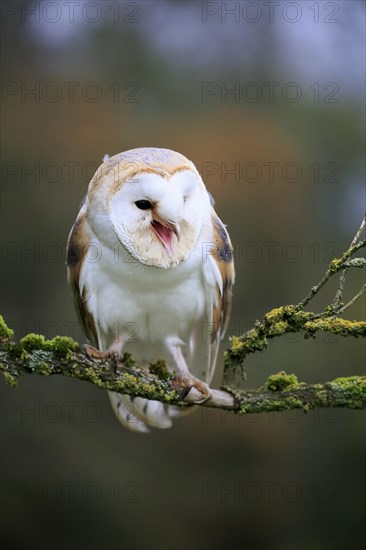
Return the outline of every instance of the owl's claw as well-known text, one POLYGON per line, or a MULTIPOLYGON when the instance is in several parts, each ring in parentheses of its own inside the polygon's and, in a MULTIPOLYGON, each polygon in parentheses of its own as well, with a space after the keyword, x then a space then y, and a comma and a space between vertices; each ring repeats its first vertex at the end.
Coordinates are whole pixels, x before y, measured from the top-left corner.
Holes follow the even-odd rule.
POLYGON ((116 373, 117 370, 118 362, 120 359, 120 354, 115 351, 102 351, 88 344, 83 345, 84 352, 87 356, 92 359, 99 359, 111 360, 113 368, 116 373))
POLYGON ((118 352, 114 351, 110 351, 112 352, 108 352, 108 356, 111 360, 113 367, 115 373, 117 373, 117 369, 119 360, 121 359, 121 355, 118 352))
POLYGON ((99 350, 96 348, 88 344, 84 344, 83 348, 84 352, 89 358, 94 359, 105 359, 108 357, 108 353, 104 351, 99 350))
POLYGON ((184 400, 197 404, 203 403, 212 397, 212 393, 208 385, 204 382, 198 379, 191 375, 184 375, 182 376, 176 375, 173 380, 173 385, 177 390, 182 391, 184 400))

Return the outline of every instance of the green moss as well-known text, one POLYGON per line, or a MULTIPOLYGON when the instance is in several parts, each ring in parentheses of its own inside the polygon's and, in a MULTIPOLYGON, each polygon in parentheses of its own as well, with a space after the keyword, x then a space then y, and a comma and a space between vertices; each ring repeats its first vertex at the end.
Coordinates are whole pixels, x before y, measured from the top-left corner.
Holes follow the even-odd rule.
POLYGON ((79 345, 72 338, 63 336, 57 336, 51 340, 47 340, 43 335, 31 333, 20 339, 19 347, 29 352, 38 351, 44 351, 56 353, 60 358, 69 359, 71 358, 73 352, 79 350, 79 345))
POLYGON ((344 304, 340 302, 337 306, 335 306, 332 304, 329 305, 325 307, 324 311, 326 315, 327 316, 329 317, 335 315, 336 312, 338 308, 343 306, 344 304))
POLYGON ((164 380, 168 380, 171 376, 171 374, 166 365, 166 361, 160 359, 150 364, 149 365, 149 369, 151 373, 155 375, 159 378, 164 380))
MULTIPOLYGON (((245 354, 254 352, 255 351, 262 351, 267 348, 268 343, 267 338, 263 331, 256 328, 249 331, 245 334, 245 340, 241 340, 243 352, 245 349, 245 354)), ((240 350, 239 349, 238 345, 234 349, 240 350)))
POLYGON ((1 314, 0 317, 0 340, 12 340, 13 337, 14 339, 14 331, 10 328, 8 326, 5 322, 4 318, 1 314))
POLYGON ((312 312, 296 311, 294 310, 291 316, 292 325, 294 329, 299 330, 303 327, 304 323, 308 322, 313 316, 314 315, 312 312))
POLYGON ((313 335, 316 331, 320 330, 329 332, 343 336, 364 337, 366 336, 366 322, 362 321, 351 321, 337 317, 335 318, 330 318, 320 319, 313 321, 308 321, 304 326, 304 330, 306 330, 309 335, 313 335))
POLYGON ((14 336, 14 331, 7 326, 4 319, 2 315, 0 315, 0 340, 9 340, 13 338, 14 336))
MULTIPOLYGON (((317 391, 316 396, 317 403, 320 405, 325 406, 328 404, 329 404, 329 397, 328 393, 325 389, 321 389, 323 390, 317 391)), ((316 385, 319 386, 321 385, 316 385)))
MULTIPOLYGON (((247 353, 249 353, 249 348, 253 342, 250 339, 250 334, 248 333, 245 335, 246 339, 248 335, 249 340, 244 343, 240 337, 234 336, 230 337, 230 346, 224 353, 224 374, 223 378, 226 384, 230 384, 234 380, 235 376, 235 370, 239 368, 241 364, 247 353)), ((255 331, 254 329, 249 332, 252 332, 254 336, 255 331)), ((254 341, 252 345, 255 345, 254 341)))
POLYGON ((167 392, 165 394, 165 399, 167 403, 177 400, 177 395, 176 391, 172 390, 173 391, 167 392))
POLYGON ((50 342, 51 351, 53 351, 59 355, 64 357, 69 356, 70 352, 76 351, 80 349, 79 344, 69 337, 61 336, 55 336, 50 342))
POLYGON ((104 388, 105 387, 105 383, 94 369, 90 367, 86 368, 82 370, 83 377, 84 377, 91 382, 96 386, 100 388, 104 388))
MULTIPOLYGON (((273 376, 278 377, 275 381, 279 380, 280 384, 274 386, 278 392, 272 398, 260 390, 243 391, 239 390, 232 392, 240 408, 240 414, 290 410, 295 409, 300 409, 306 412, 315 407, 344 407, 358 409, 366 408, 366 376, 356 376, 344 378, 339 378, 329 383, 308 386, 297 382, 297 378, 293 375, 287 375, 284 373, 278 373, 278 375, 272 375, 268 380, 270 383, 273 376), (283 386, 281 383, 283 379, 292 384, 283 386)), ((274 390, 273 386, 268 388, 272 392, 274 390)))
MULTIPOLYGON (((291 396, 281 399, 268 399, 261 401, 256 401, 253 403, 246 403, 240 404, 240 409, 239 414, 257 413, 264 412, 277 412, 286 410, 290 410, 296 408, 300 408, 306 412, 310 408, 308 404, 303 403, 301 400, 291 396)), ((238 401, 240 402, 240 398, 238 401)))
POLYGON ((52 373, 52 369, 50 365, 46 362, 40 362, 39 364, 38 362, 34 368, 34 372, 40 375, 47 376, 48 376, 52 373))
POLYGON ((125 352, 122 358, 122 361, 124 365, 128 368, 132 368, 135 364, 135 362, 131 354, 127 352, 125 352))
POLYGON ((11 357, 22 362, 24 362, 28 360, 29 356, 29 354, 21 345, 10 342, 10 343, 5 345, 5 350, 10 353, 9 354, 11 357))
POLYGON ((328 387, 334 392, 338 407, 346 403, 348 407, 355 408, 360 408, 366 404, 366 377, 354 376, 352 377, 344 377, 338 378, 333 381, 326 384, 326 387, 328 387))
POLYGON ((335 273, 336 273, 341 269, 346 258, 344 260, 343 257, 339 259, 336 258, 331 261, 329 268, 330 272, 334 274, 335 273))
POLYGON ((18 384, 18 379, 12 375, 8 373, 1 370, 0 372, 1 372, 4 378, 5 382, 11 386, 12 387, 16 387, 18 384))
POLYGON ((288 332, 290 326, 287 322, 283 321, 280 321, 275 323, 268 328, 268 336, 273 337, 282 335, 288 332))
POLYGON ((309 409, 309 404, 304 402, 300 399, 291 396, 286 399, 286 404, 288 409, 292 409, 299 408, 305 411, 306 413, 309 409))
POLYGON ((55 352, 63 355, 70 351, 76 351, 80 347, 71 337, 57 336, 51 340, 47 340, 43 335, 31 333, 23 337, 20 341, 20 345, 28 351, 39 350, 55 352))
POLYGON ((161 399, 165 402, 171 402, 178 399, 178 394, 174 390, 167 392, 153 384, 147 382, 135 375, 123 372, 119 380, 108 380, 103 377, 104 372, 103 369, 96 370, 93 368, 80 369, 76 366, 75 370, 78 375, 80 374, 82 378, 92 383, 97 387, 101 389, 106 389, 110 391, 115 391, 119 393, 127 393, 133 396, 140 396, 149 399, 157 400, 161 399))
POLYGON ((279 336, 287 332, 293 332, 301 329, 304 323, 310 319, 313 314, 309 312, 297 311, 293 305, 286 305, 272 310, 264 316, 264 329, 268 336, 271 337, 279 336))
POLYGON ((340 377, 332 381, 331 384, 335 384, 341 387, 345 390, 354 390, 354 388, 358 388, 359 391, 366 392, 366 376, 352 376, 350 377, 340 377))
POLYGON ((230 351, 231 355, 235 356, 236 355, 240 355, 244 348, 244 344, 240 337, 234 336, 233 335, 230 339, 230 351))
MULTIPOLYGON (((336 258, 332 260, 330 264, 329 269, 332 274, 336 273, 345 267, 346 264, 348 259, 352 256, 352 253, 356 250, 352 247, 351 247, 345 252, 344 252, 341 258, 336 258)), ((363 260, 361 257, 361 263, 360 267, 364 265, 362 261, 363 260)), ((356 260, 360 260, 357 257, 356 260)))
POLYGON ((266 314, 264 320, 266 324, 272 324, 277 322, 283 320, 285 309, 286 308, 293 307, 291 306, 280 306, 282 307, 272 309, 271 311, 266 314))
POLYGON ((23 337, 20 341, 20 346, 24 349, 28 351, 39 350, 47 351, 51 351, 50 341, 48 340, 42 335, 31 333, 23 337))
POLYGON ((150 398, 154 398, 156 394, 156 389, 154 385, 143 381, 137 377, 128 373, 124 373, 122 381, 124 385, 124 388, 128 388, 129 390, 133 390, 137 394, 142 393, 146 397, 150 398))
POLYGON ((348 259, 351 255, 351 251, 349 248, 342 256, 341 258, 334 258, 331 262, 329 266, 329 269, 332 274, 336 273, 341 270, 344 266, 344 264, 348 259))
POLYGON ((265 388, 269 391, 273 392, 277 391, 281 391, 289 388, 294 389, 299 387, 299 383, 296 375, 292 374, 288 374, 283 371, 278 372, 280 373, 274 374, 269 376, 265 384, 265 388))

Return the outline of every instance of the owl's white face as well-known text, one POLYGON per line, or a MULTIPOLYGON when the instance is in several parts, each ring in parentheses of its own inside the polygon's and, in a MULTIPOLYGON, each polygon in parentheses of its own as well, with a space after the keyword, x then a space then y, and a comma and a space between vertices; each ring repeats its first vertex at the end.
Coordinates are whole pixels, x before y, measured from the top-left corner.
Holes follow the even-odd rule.
POLYGON ((168 177, 163 177, 155 173, 139 173, 129 180, 125 181, 123 185, 111 198, 109 204, 109 217, 118 239, 133 257, 144 264, 162 268, 177 266, 188 257, 195 245, 199 236, 203 222, 210 210, 210 203, 208 195, 200 176, 192 170, 183 170, 168 177))

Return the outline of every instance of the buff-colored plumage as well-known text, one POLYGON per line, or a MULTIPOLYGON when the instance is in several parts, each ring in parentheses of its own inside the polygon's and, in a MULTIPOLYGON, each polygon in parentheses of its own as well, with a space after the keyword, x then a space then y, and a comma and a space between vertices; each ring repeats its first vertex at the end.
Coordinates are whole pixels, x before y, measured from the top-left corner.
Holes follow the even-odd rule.
MULTIPOLYGON (((230 314, 232 285, 234 281, 234 273, 231 243, 225 228, 213 209, 208 193, 193 163, 180 154, 166 149, 139 148, 106 158, 90 182, 87 196, 69 236, 68 245, 68 279, 74 293, 75 304, 83 330, 89 342, 102 351, 115 352, 130 351, 139 364, 144 365, 159 358, 165 359, 169 367, 191 389, 192 401, 210 398, 209 384, 214 371, 220 340, 223 336, 230 314)), ((121 422, 131 430, 143 432, 150 426, 164 428, 171 426, 171 418, 180 414, 179 409, 141 398, 132 399, 112 392, 110 396, 113 407, 121 422)))

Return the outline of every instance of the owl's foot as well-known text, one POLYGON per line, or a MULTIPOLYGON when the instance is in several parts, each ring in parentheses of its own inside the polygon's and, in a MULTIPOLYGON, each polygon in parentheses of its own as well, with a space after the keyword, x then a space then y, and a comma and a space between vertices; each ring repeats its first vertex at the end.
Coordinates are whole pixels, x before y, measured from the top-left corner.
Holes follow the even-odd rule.
POLYGON ((102 351, 88 344, 84 344, 83 348, 84 352, 89 358, 94 359, 107 359, 108 357, 108 352, 102 351))
POLYGON ((167 339, 166 342, 167 347, 171 354, 175 362, 178 373, 173 380, 173 384, 178 391, 182 391, 182 398, 193 403, 199 404, 206 401, 212 397, 212 393, 208 385, 204 382, 198 379, 191 374, 184 358, 181 347, 184 343, 178 338, 173 337, 167 339))
POLYGON ((83 345, 84 352, 87 356, 92 359, 97 359, 101 360, 102 359, 109 360, 112 362, 113 368, 116 373, 117 369, 118 363, 121 357, 117 351, 111 350, 113 351, 102 351, 88 344, 83 345))
POLYGON ((212 397, 212 393, 208 385, 204 382, 200 380, 189 374, 175 376, 173 380, 173 385, 178 391, 182 391, 183 393, 184 400, 197 404, 203 403, 212 397))

